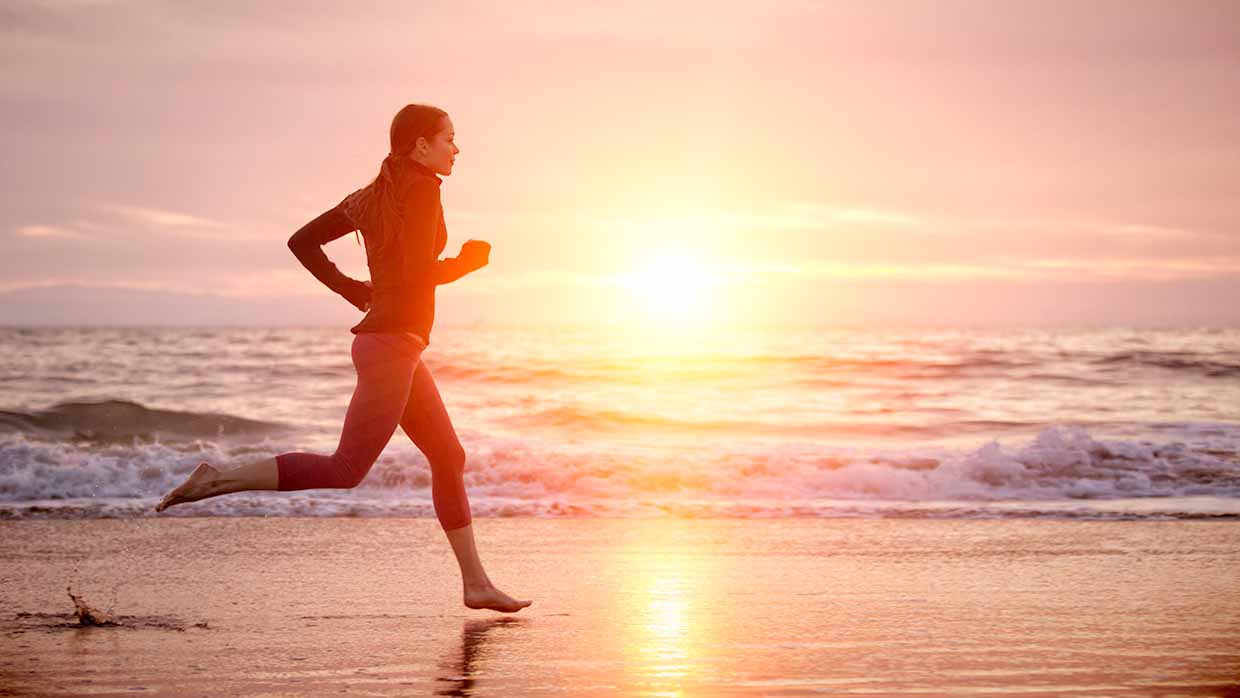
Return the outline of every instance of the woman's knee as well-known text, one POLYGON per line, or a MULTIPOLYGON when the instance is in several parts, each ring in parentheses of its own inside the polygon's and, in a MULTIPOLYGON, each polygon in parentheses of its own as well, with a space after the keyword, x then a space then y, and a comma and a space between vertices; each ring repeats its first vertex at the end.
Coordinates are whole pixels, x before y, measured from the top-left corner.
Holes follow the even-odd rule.
POLYGON ((437 453, 435 458, 431 463, 433 470, 459 475, 464 472, 466 460, 466 453, 462 447, 458 446, 437 453))
POLYGON ((335 488, 350 489, 357 487, 364 479, 373 465, 373 461, 365 462, 349 458, 338 452, 334 457, 336 478, 335 488))

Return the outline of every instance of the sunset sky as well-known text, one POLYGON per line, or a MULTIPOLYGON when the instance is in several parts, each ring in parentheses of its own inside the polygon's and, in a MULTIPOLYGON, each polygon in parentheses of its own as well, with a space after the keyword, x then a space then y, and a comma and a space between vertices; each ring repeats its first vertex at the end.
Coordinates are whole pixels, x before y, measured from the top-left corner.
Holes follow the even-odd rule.
MULTIPOLYGON (((372 178, 387 150, 390 119, 407 102, 432 103, 452 114, 461 154, 442 188, 451 257, 468 237, 492 242, 491 265, 439 291, 438 322, 616 322, 645 327, 685 323, 872 325, 1192 325, 1240 322, 1240 2, 1026 2, 508 3, 78 2, 6 2, 0 9, 4 46, 0 74, 4 145, 0 323, 352 324, 361 315, 303 269, 284 244, 293 231, 372 178)), ((350 235, 324 248, 345 274, 367 279, 364 252, 350 235)))

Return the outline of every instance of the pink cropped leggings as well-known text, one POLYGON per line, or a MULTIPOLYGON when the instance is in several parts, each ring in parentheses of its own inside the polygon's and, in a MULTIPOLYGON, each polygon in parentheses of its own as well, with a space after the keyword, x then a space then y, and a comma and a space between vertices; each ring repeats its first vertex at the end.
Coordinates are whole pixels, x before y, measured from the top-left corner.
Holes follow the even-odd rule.
POLYGON ((357 373, 357 383, 347 410, 338 447, 331 456, 295 452, 276 455, 279 476, 278 490, 286 491, 320 488, 353 488, 362 481, 393 435, 398 424, 428 459, 432 477, 432 495, 435 512, 444 530, 460 528, 471 523, 471 513, 463 479, 465 455, 431 374, 420 358, 427 345, 418 334, 399 332, 364 332, 356 335, 352 344, 352 360, 357 373))

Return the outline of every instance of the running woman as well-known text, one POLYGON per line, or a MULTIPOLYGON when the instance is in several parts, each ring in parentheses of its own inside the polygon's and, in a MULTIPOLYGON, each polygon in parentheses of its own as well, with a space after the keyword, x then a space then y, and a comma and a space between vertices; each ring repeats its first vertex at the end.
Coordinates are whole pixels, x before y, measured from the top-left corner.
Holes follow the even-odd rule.
POLYGON ((445 111, 429 105, 409 104, 396 113, 390 128, 390 150, 374 180, 298 230, 287 243, 293 254, 320 281, 367 315, 353 328, 351 355, 358 376, 336 451, 330 456, 299 452, 284 453, 224 471, 203 461, 185 481, 166 495, 154 510, 234 492, 258 490, 290 491, 317 488, 354 488, 363 480, 399 425, 427 458, 431 470, 433 508, 460 565, 466 607, 515 613, 533 602, 513 598, 496 588, 485 572, 475 546, 470 508, 463 479, 466 456, 431 374, 420 358, 429 345, 436 286, 453 281, 488 264, 490 245, 484 241, 466 240, 456 258, 438 259, 448 241, 440 197, 441 176, 450 176, 457 153, 453 124, 445 111), (364 241, 371 282, 361 282, 345 275, 323 254, 322 245, 358 230, 364 241))

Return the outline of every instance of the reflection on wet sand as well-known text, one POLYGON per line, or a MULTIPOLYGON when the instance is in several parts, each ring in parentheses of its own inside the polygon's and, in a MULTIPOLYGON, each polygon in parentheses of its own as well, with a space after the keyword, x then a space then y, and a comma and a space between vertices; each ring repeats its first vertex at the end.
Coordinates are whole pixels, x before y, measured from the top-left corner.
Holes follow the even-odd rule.
POLYGON ((689 668, 687 602, 686 580, 680 575, 665 575, 653 579, 646 590, 646 606, 643 625, 647 636, 646 641, 638 645, 635 651, 641 660, 640 665, 645 675, 651 679, 663 683, 677 682, 685 677, 689 668))
POLYGON ((704 657, 713 639, 717 639, 720 631, 715 625, 708 610, 717 591, 714 579, 720 573, 718 560, 669 537, 666 527, 653 522, 647 527, 642 527, 620 556, 628 577, 625 589, 620 590, 626 622, 624 654, 629 688, 644 696, 680 696, 686 688, 701 679, 704 657))
POLYGON ((487 656, 483 649, 492 642, 486 637, 490 631, 499 626, 517 627, 526 624, 525 619, 506 617, 474 620, 467 621, 463 624, 460 655, 443 660, 440 664, 441 668, 451 671, 448 675, 437 676, 435 681, 448 684, 436 691, 434 695, 463 697, 473 695, 475 676, 479 670, 478 663, 487 656))

